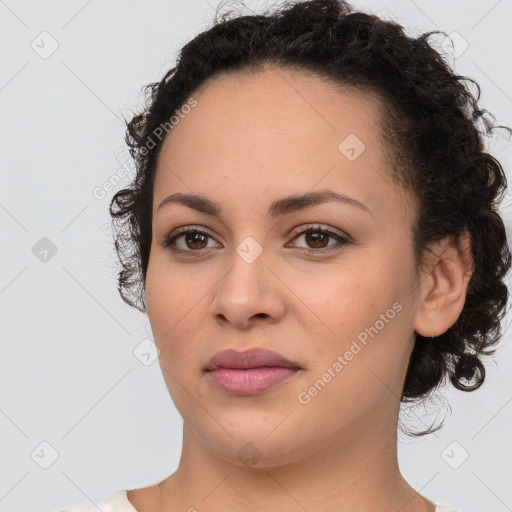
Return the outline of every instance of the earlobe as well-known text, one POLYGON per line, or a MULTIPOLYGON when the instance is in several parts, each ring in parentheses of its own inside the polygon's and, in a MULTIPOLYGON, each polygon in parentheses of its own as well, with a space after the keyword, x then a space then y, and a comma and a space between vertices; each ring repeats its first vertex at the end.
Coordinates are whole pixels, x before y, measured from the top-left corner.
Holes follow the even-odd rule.
POLYGON ((450 235, 431 245, 427 263, 420 284, 420 300, 416 314, 414 329, 417 333, 426 337, 439 336, 448 330, 458 319, 463 309, 466 298, 466 294, 473 268, 473 260, 471 252, 471 239, 468 231, 460 235, 450 235))

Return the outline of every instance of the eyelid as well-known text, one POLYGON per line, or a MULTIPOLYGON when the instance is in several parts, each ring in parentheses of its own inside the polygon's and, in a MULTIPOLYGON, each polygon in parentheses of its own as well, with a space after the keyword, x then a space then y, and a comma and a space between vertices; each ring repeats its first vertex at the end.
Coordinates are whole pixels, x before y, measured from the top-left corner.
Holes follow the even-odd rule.
POLYGON ((175 237, 179 235, 179 234, 191 232, 199 232, 207 234, 213 238, 215 238, 211 230, 203 226, 199 225, 188 225, 182 226, 177 228, 170 233, 166 238, 175 237))
POLYGON ((316 231, 314 230, 325 232, 334 236, 337 236, 348 241, 351 241, 351 237, 343 231, 324 225, 316 223, 307 223, 306 225, 302 224, 294 229, 289 236, 293 238, 297 236, 305 233, 309 231, 316 231))

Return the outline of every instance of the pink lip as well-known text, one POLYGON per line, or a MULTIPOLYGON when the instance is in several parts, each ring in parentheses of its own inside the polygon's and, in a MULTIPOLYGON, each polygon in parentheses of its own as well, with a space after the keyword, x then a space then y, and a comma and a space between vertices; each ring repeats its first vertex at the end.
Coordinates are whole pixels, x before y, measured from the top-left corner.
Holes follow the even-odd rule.
POLYGON ((300 370, 280 367, 261 367, 263 368, 243 369, 227 369, 223 368, 207 372, 214 384, 222 390, 230 394, 241 395, 254 395, 265 391, 288 379, 300 370))
POLYGON ((211 359, 209 364, 205 369, 215 385, 220 389, 230 394, 245 395, 254 395, 265 391, 287 380, 302 368, 281 355, 274 352, 262 349, 251 349, 241 352, 229 349, 218 353, 211 359))

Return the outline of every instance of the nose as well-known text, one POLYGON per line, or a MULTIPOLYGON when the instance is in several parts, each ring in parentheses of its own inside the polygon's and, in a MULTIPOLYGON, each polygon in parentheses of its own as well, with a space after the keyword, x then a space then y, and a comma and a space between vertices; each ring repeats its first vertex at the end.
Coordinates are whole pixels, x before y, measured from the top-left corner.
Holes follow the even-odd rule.
POLYGON ((225 327, 230 325, 242 330, 247 330, 254 324, 261 323, 270 324, 279 322, 285 314, 285 306, 283 294, 283 284, 273 273, 264 252, 252 262, 248 262, 235 251, 229 261, 229 269, 219 283, 211 307, 211 315, 218 324, 225 327))

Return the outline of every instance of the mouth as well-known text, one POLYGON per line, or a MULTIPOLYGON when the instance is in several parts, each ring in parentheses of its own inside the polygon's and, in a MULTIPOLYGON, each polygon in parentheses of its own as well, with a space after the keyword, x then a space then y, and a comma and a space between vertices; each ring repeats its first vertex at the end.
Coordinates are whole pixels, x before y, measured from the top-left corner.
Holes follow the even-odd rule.
POLYGON ((209 376, 212 383, 219 389, 228 394, 246 396, 258 394, 287 381, 302 370, 300 366, 281 355, 271 351, 260 349, 252 349, 242 352, 228 350, 220 352, 213 357, 205 370, 209 376))

